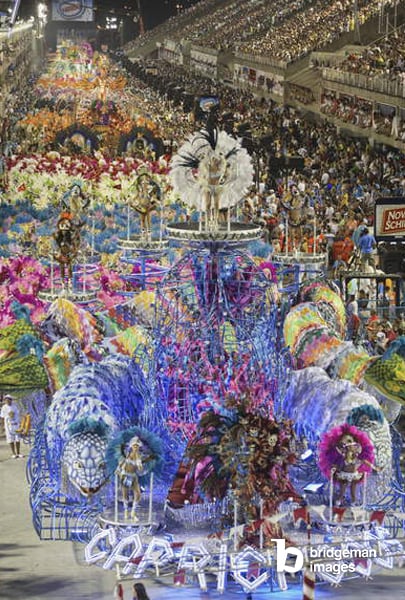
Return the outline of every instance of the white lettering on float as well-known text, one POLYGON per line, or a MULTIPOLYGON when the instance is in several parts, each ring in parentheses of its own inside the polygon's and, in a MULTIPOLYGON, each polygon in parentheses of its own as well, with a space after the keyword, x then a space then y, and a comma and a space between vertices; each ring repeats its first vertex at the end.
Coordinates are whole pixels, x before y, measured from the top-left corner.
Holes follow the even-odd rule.
POLYGON ((109 544, 112 549, 116 543, 116 537, 115 530, 111 528, 108 528, 97 533, 91 540, 87 545, 85 549, 85 559, 88 564, 92 564, 104 560, 109 554, 108 550, 106 549, 101 550, 98 546, 100 542, 108 540, 109 544))
POLYGON ((252 592, 267 580, 269 576, 265 557, 258 551, 251 547, 247 547, 240 553, 231 556, 231 573, 234 579, 242 586, 245 591, 252 592), (256 576, 250 571, 252 567, 257 572, 256 576), (264 572, 260 573, 260 569, 264 567, 265 568, 264 572))
POLYGON ((169 542, 163 539, 154 537, 149 544, 143 557, 136 569, 134 575, 135 578, 140 578, 148 566, 153 566, 156 572, 156 576, 159 577, 159 568, 166 565, 169 562, 175 558, 175 554, 169 542))
POLYGON ((211 555, 205 547, 201 544, 197 545, 184 545, 181 550, 178 569, 180 570, 184 569, 193 571, 197 576, 201 590, 207 591, 207 584, 204 570, 206 566, 211 563, 211 555))
POLYGON ((132 561, 142 553, 143 546, 139 534, 131 534, 121 539, 115 547, 110 555, 103 565, 103 569, 112 569, 116 563, 125 563, 123 571, 127 575, 133 565, 132 561), (125 550, 134 546, 129 555, 124 553, 125 550))

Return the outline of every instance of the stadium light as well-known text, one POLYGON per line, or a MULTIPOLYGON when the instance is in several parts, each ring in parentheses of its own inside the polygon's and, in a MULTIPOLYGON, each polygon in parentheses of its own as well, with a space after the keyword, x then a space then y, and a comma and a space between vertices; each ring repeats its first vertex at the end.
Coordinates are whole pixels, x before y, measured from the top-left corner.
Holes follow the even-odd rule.
POLYGON ((117 17, 108 17, 107 15, 106 20, 106 29, 114 30, 118 29, 118 21, 117 17))
POLYGON ((39 2, 37 6, 37 15, 40 22, 44 24, 47 20, 47 7, 45 3, 41 2, 39 2))

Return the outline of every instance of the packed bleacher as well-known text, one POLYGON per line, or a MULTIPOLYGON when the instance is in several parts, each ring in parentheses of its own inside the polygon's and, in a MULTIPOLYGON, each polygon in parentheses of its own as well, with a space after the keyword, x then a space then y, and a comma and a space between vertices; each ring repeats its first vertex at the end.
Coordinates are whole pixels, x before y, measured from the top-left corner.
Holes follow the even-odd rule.
POLYGON ((381 91, 386 88, 392 90, 395 96, 404 97, 405 75, 405 56, 404 29, 399 29, 362 49, 358 53, 352 52, 342 61, 338 62, 324 71, 325 86, 328 86, 328 81, 338 81, 359 89, 356 94, 348 95, 331 90, 325 90, 322 97, 320 109, 325 114, 335 117, 344 122, 352 124, 364 129, 371 128, 375 133, 391 137, 401 141, 405 141, 405 130, 401 122, 401 116, 399 108, 391 105, 389 100, 384 104, 360 98, 365 93, 361 90, 381 91))
POLYGON ((237 49, 241 44, 257 38, 307 5, 311 3, 311 0, 297 0, 290 2, 283 0, 278 0, 270 5, 266 0, 251 0, 247 2, 240 0, 234 0, 232 3, 219 7, 213 12, 195 21, 185 28, 177 32, 176 39, 183 38, 202 46, 214 46, 219 50, 237 49))
POLYGON ((377 42, 367 47, 360 53, 352 53, 341 63, 333 68, 341 71, 364 75, 370 78, 382 78, 392 81, 398 78, 403 86, 405 83, 405 46, 404 29, 400 29, 381 39, 377 42))
POLYGON ((269 55, 280 60, 289 62, 306 55, 313 50, 321 48, 337 39, 343 33, 354 30, 357 18, 359 23, 363 23, 378 12, 380 2, 376 0, 368 1, 364 0, 358 1, 357 16, 354 12, 354 6, 352 0, 338 0, 334 2, 319 0, 318 2, 306 4, 303 10, 294 15, 279 26, 257 37, 253 40, 240 46, 240 51, 255 55, 269 55))
MULTIPOLYGON (((345 32, 352 31, 372 17, 377 15, 380 8, 379 0, 359 0, 356 7, 351 0, 339 0, 332 2, 324 0, 295 0, 291 2, 280 0, 270 3, 265 0, 235 0, 219 3, 212 0, 204 0, 177 17, 173 17, 164 24, 146 33, 127 46, 127 51, 131 51, 144 44, 158 34, 163 38, 168 37, 179 42, 189 41, 198 45, 213 47, 221 51, 232 50, 256 56, 266 56, 286 63, 299 59, 315 49, 320 49, 332 42, 345 32)), ((388 0, 386 6, 392 4, 394 0, 388 0)))
POLYGON ((371 101, 354 96, 350 96, 332 91, 326 91, 322 97, 320 108, 321 112, 325 114, 336 118, 343 122, 365 129, 369 129, 378 134, 391 137, 397 140, 405 141, 405 130, 404 123, 401 122, 395 108, 388 105, 377 105, 373 111, 373 105, 371 101))
POLYGON ((372 111, 372 104, 368 101, 350 96, 340 96, 335 92, 329 92, 324 94, 321 103, 321 111, 326 114, 337 117, 342 121, 363 128, 370 128, 372 124, 372 120, 373 116, 372 111))

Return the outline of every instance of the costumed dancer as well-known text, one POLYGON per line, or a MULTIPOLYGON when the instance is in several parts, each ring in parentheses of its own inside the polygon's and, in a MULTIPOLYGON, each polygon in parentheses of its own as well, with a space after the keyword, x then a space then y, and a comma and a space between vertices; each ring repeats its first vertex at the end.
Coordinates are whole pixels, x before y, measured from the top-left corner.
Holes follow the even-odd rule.
POLYGON ((61 200, 62 212, 70 214, 74 226, 79 229, 85 224, 81 219, 84 212, 86 211, 90 204, 90 198, 83 193, 81 182, 75 181, 69 189, 63 195, 61 200))
POLYGON ((216 156, 215 151, 207 153, 200 163, 199 178, 200 183, 203 190, 205 213, 205 226, 206 230, 216 230, 219 224, 218 220, 219 216, 220 200, 223 185, 225 185, 228 177, 229 166, 223 154, 219 152, 216 156))
MULTIPOLYGON (((204 225, 206 231, 214 231, 218 229, 220 211, 227 212, 241 200, 253 182, 253 168, 251 157, 238 141, 224 131, 219 131, 214 128, 208 128, 191 135, 171 161, 171 180, 174 190, 187 206, 205 213, 204 225)), ((200 231, 202 231, 203 220, 200 216, 200 231)))
POLYGON ((63 196, 61 202, 63 210, 57 223, 57 231, 55 232, 54 237, 57 247, 57 251, 55 255, 55 259, 60 265, 61 278, 64 286, 66 278, 69 289, 72 287, 73 273, 73 264, 78 255, 81 241, 80 235, 80 231, 84 224, 82 220, 82 214, 88 207, 90 203, 90 199, 83 193, 80 183, 75 182, 63 196))
POLYGON ((71 215, 68 213, 62 213, 57 223, 57 230, 54 235, 57 247, 57 251, 54 256, 55 260, 59 263, 62 282, 64 286, 66 277, 69 288, 72 288, 73 272, 73 263, 78 254, 80 245, 80 235, 79 231, 74 224, 71 215))
POLYGON ((135 199, 130 201, 130 206, 140 215, 141 225, 141 239, 148 241, 151 241, 151 214, 159 205, 161 201, 161 188, 149 173, 144 172, 137 176, 135 183, 136 191, 136 195, 135 199))
POLYGON ((304 199, 301 195, 296 185, 292 184, 287 194, 280 201, 282 206, 287 212, 288 224, 290 228, 292 228, 293 233, 292 238, 293 247, 299 248, 302 240, 302 226, 305 219, 303 213, 304 199))
POLYGON ((333 428, 322 437, 319 447, 319 467, 325 476, 336 481, 339 487, 339 493, 337 499, 337 505, 342 504, 348 487, 350 487, 350 500, 352 504, 356 504, 357 485, 364 481, 365 473, 381 470, 374 465, 374 447, 367 434, 356 427, 346 423, 341 426, 333 428))
POLYGON ((106 452, 106 460, 109 472, 115 472, 118 477, 118 482, 121 490, 124 508, 124 516, 126 520, 132 495, 131 519, 132 523, 138 523, 139 519, 135 512, 141 498, 141 486, 147 482, 146 476, 152 473, 159 473, 163 463, 163 448, 161 440, 151 432, 143 428, 135 426, 121 432, 111 440, 106 452))
POLYGON ((125 516, 126 520, 128 517, 128 510, 131 491, 133 495, 131 515, 132 522, 138 522, 139 520, 135 513, 135 509, 141 497, 141 491, 138 476, 143 473, 144 468, 141 458, 140 450, 142 443, 138 436, 134 436, 130 441, 128 445, 128 450, 120 461, 117 470, 123 497, 125 516))
POLYGON ((8 180, 7 167, 6 160, 5 156, 4 156, 0 154, 0 197, 1 197, 6 194, 8 187, 8 180))

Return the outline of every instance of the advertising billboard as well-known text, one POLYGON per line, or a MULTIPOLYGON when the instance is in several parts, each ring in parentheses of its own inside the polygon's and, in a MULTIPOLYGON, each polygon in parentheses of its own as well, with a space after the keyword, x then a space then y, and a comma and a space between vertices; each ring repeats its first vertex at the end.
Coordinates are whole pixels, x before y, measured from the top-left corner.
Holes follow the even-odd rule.
POLYGON ((211 96, 201 96, 199 99, 199 105, 200 109, 204 112, 209 112, 214 108, 219 106, 219 97, 217 96, 213 96, 209 95, 211 96))
POLYGON ((74 21, 89 22, 93 21, 94 16, 93 5, 93 0, 52 0, 52 21, 74 21))
POLYGON ((375 206, 375 237, 377 241, 396 241, 405 240, 405 197, 385 197, 377 199, 375 206))

